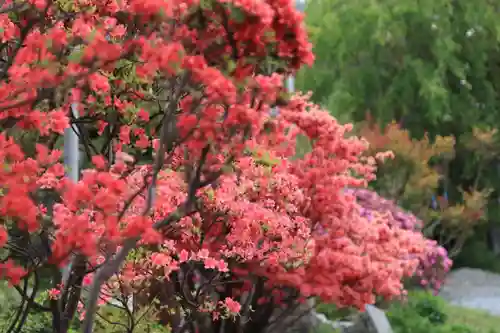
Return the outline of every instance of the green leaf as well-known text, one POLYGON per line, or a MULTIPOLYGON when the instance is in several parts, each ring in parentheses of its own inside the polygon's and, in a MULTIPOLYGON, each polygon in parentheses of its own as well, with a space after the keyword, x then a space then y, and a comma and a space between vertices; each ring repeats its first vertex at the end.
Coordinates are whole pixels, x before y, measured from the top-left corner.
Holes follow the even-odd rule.
POLYGON ((84 50, 81 48, 75 48, 68 57, 68 61, 72 63, 80 63, 82 59, 84 54, 84 50))
POLYGON ((241 9, 237 7, 231 7, 231 11, 230 15, 231 19, 232 20, 237 23, 244 23, 246 18, 246 16, 245 12, 241 9))

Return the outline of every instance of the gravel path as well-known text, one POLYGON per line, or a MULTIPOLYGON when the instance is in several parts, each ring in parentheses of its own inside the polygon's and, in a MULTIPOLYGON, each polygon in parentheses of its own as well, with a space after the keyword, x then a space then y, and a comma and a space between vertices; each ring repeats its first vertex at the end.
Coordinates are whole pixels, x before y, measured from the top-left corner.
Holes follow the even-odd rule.
POLYGON ((500 315, 500 274, 491 273, 479 269, 463 268, 452 272, 448 277, 445 284, 440 293, 442 297, 451 303, 457 305, 470 308, 485 310, 495 315, 500 315))

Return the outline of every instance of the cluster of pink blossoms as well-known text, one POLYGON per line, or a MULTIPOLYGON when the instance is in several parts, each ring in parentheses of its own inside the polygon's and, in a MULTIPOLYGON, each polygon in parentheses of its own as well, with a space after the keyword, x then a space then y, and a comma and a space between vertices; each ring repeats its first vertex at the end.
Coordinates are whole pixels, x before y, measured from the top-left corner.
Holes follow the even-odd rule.
MULTIPOLYGON (((423 222, 411 213, 400 208, 392 201, 382 198, 375 192, 365 189, 358 189, 348 191, 354 194, 362 208, 362 215, 371 219, 374 212, 385 213, 390 224, 395 227, 418 232, 423 229, 423 222)), ((425 251, 420 255, 418 268, 415 273, 420 284, 424 287, 431 288, 438 292, 447 274, 451 268, 452 262, 448 255, 447 251, 434 240, 426 240, 425 247, 425 251)))

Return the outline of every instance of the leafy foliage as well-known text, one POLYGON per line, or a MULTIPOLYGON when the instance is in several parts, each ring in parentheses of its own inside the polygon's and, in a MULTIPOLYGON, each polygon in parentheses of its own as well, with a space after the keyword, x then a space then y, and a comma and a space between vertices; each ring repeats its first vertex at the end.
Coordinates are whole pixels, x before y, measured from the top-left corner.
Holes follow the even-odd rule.
POLYGON ((333 321, 334 320, 340 320, 345 318, 349 316, 354 313, 355 313, 355 310, 350 308, 339 308, 333 304, 329 304, 320 302, 316 305, 315 309, 317 313, 319 313, 324 314, 326 318, 333 321))
MULTIPOLYGON (((480 314, 465 308, 452 308, 439 297, 435 296, 428 292, 418 291, 411 291, 404 300, 394 302, 385 310, 393 330, 396 333, 423 333, 427 332, 440 333, 470 333, 474 332, 489 333, 496 333, 495 329, 490 329, 498 322, 498 318, 492 321, 493 316, 487 318, 482 314, 482 320, 490 321, 489 325, 479 324, 473 326, 460 319, 464 317, 478 316, 480 314)), ((322 304, 318 304, 317 311, 326 315, 329 319, 334 320, 339 319, 339 314, 334 305, 322 304)))
POLYGON ((470 132, 475 124, 497 124, 500 116, 497 94, 499 86, 498 65, 499 51, 497 46, 500 32, 496 4, 486 0, 473 2, 445 0, 412 2, 387 0, 363 1, 322 0, 309 2, 307 9, 307 22, 317 59, 312 69, 302 71, 297 81, 300 88, 314 91, 315 100, 334 112, 345 112, 354 121, 362 121, 368 110, 378 122, 389 123, 394 119, 403 120, 404 126, 411 129, 413 133, 421 136, 425 133, 457 136, 470 132))
MULTIPOLYGON (((96 333, 120 333, 129 329, 127 324, 130 319, 125 310, 111 306, 107 306, 100 309, 98 318, 97 318, 95 330, 96 333)), ((147 307, 138 312, 138 319, 133 329, 139 332, 152 333, 171 333, 171 329, 167 326, 161 325, 155 313, 154 307, 147 307)))
POLYGON ((427 332, 450 333, 470 333, 475 332, 473 328, 463 325, 449 323, 447 315, 444 301, 440 298, 424 292, 413 292, 408 297, 404 304, 395 304, 390 307, 387 312, 393 330, 397 333, 422 333, 427 332))

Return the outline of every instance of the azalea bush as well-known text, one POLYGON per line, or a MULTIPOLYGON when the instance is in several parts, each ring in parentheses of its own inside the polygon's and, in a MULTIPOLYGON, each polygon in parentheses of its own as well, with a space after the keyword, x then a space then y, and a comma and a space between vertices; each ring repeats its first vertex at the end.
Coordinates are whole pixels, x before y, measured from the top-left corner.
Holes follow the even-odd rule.
POLYGON ((374 177, 376 163, 373 156, 366 156, 367 142, 348 133, 352 126, 342 125, 303 95, 287 96, 282 85, 283 78, 314 60, 301 17, 289 0, 244 1, 163 1, 22 0, 2 3, 0 11, 0 110, 0 276, 18 291, 22 301, 12 316, 11 332, 20 332, 32 312, 48 313, 53 332, 66 333, 79 319, 84 333, 111 327, 121 332, 145 331, 144 320, 163 324, 162 330, 177 332, 260 332, 278 325, 282 316, 294 311, 307 298, 317 297, 340 306, 357 306, 374 302, 376 296, 390 298, 403 293, 402 279, 413 274, 427 243, 419 232, 393 227, 384 215, 366 219, 354 196, 341 189, 365 187, 374 177), (77 182, 65 177, 62 152, 64 131, 75 131, 79 138, 82 171, 77 182), (308 137, 312 150, 296 160, 296 136, 308 137))
MULTIPOLYGON (((385 199, 380 196, 375 192, 367 189, 357 189, 350 192, 356 195, 358 202, 362 207, 364 215, 371 219, 378 214, 382 214, 394 228, 401 228, 406 230, 421 231, 424 226, 424 222, 411 213, 404 210, 397 206, 393 201, 385 199)), ((429 239, 426 243, 425 251, 418 257, 419 262, 419 266, 413 278, 423 287, 432 289, 437 293, 444 282, 447 272, 451 269, 452 261, 448 256, 447 250, 439 245, 437 241, 429 239)))

